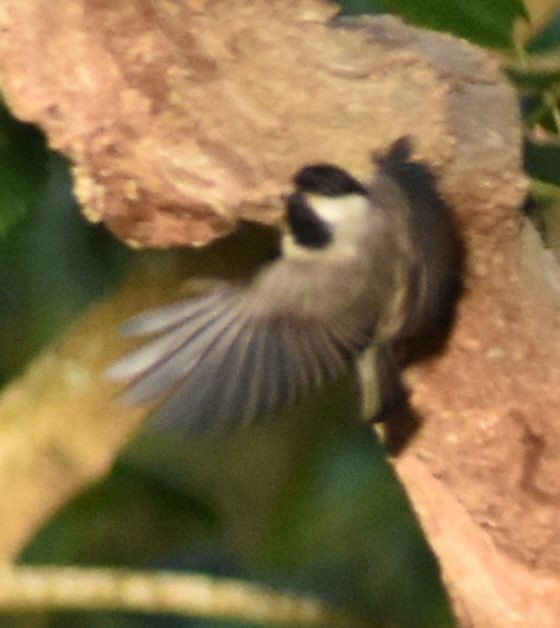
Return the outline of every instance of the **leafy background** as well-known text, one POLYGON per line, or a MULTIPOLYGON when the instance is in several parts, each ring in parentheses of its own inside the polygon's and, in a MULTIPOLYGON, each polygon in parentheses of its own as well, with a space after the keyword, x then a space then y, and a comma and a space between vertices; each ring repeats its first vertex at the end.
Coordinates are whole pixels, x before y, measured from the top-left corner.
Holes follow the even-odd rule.
MULTIPOLYGON (((453 626, 453 621, 435 563, 400 488, 370 430, 347 411, 355 405, 351 382, 345 382, 317 395, 291 413, 268 426, 210 441, 179 442, 170 434, 141 433, 120 456, 109 476, 77 497, 39 532, 20 556, 23 563, 110 565, 185 569, 273 584, 277 587, 311 592, 374 617, 372 625, 397 628, 453 626)), ((14 120, 4 107, 0 112, 0 386, 19 373, 29 361, 89 305, 109 292, 135 262, 135 256, 101 228, 87 224, 80 215, 72 194, 68 165, 62 157, 49 151, 39 130, 14 120)), ((560 20, 554 18, 528 45, 515 35, 514 21, 527 15, 522 0, 349 0, 341 3, 345 13, 395 13, 419 25, 455 33, 492 50, 500 56, 518 92, 526 126, 526 166, 533 179, 533 201, 527 205, 551 247, 559 248, 560 159, 558 97, 560 85, 560 20)), ((2 617, 2 625, 28 628, 179 626, 232 626, 222 622, 95 612, 86 614, 13 615, 2 617)))

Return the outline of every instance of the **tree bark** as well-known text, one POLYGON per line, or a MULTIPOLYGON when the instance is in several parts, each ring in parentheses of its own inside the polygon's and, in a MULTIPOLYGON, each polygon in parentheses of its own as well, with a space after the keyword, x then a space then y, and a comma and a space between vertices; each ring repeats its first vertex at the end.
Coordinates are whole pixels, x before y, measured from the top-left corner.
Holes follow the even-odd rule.
MULTIPOLYGON (((412 28, 390 17, 333 21, 335 7, 320 0, 286 3, 279 0, 184 0, 170 4, 137 0, 115 4, 84 0, 71 3, 6 0, 0 10, 0 71, 2 90, 15 114, 44 128, 52 146, 72 158, 77 194, 89 219, 101 221, 130 244, 163 248, 180 244, 202 245, 233 230, 240 219, 276 225, 282 218, 282 193, 290 188, 290 177, 301 165, 319 160, 337 163, 362 179, 372 175, 371 152, 408 133, 414 137, 417 157, 429 161, 439 178, 442 192, 455 211, 466 247, 465 290, 446 351, 410 368, 407 374, 421 426, 393 462, 438 559, 458 617, 465 627, 557 626, 560 613, 560 429, 555 419, 560 407, 560 272, 519 209, 527 187, 521 168, 520 121, 515 93, 500 74, 496 59, 459 39, 412 28)), ((9 523, 0 519, 1 555, 11 556, 33 530, 64 498, 102 472, 140 419, 140 412, 118 413, 109 399, 113 391, 99 374, 120 350, 114 343, 115 324, 133 310, 140 289, 130 287, 95 310, 68 337, 4 392, 0 402, 0 417, 26 417, 24 422, 3 421, 0 433, 0 495, 12 505, 9 523), (81 427, 69 436, 67 417, 79 414, 81 427), (85 444, 93 437, 95 455, 85 444)))

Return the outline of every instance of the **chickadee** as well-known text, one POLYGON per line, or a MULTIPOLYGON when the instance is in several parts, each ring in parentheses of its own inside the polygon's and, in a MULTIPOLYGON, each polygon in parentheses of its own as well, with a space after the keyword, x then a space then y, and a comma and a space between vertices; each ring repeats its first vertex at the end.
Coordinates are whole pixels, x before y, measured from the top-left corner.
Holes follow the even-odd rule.
POLYGON ((415 337, 429 330, 448 306, 457 285, 459 266, 458 242, 450 211, 436 191, 435 180, 426 165, 411 160, 411 140, 406 136, 393 144, 385 155, 374 158, 379 170, 370 185, 364 185, 338 166, 323 164, 303 167, 294 178, 295 191, 287 198, 287 229, 281 239, 281 256, 258 273, 250 282, 225 284, 205 295, 144 313, 125 323, 122 333, 135 336, 154 335, 152 340, 115 363, 107 373, 111 379, 128 383, 122 397, 125 403, 136 404, 163 399, 155 417, 160 424, 178 424, 193 432, 227 424, 245 424, 255 419, 269 416, 324 382, 333 379, 355 365, 362 385, 362 407, 365 420, 379 420, 396 404, 403 402, 407 395, 393 351, 399 341, 415 337))

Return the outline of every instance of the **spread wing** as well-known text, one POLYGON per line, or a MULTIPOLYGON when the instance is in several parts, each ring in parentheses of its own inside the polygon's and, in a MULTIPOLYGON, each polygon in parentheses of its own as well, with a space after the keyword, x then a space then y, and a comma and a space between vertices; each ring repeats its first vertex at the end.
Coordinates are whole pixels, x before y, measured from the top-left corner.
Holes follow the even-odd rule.
POLYGON ((204 431, 220 426, 249 423, 255 419, 268 417, 325 381, 341 374, 368 342, 370 335, 349 328, 343 320, 325 325, 312 317, 300 318, 295 313, 259 307, 257 300, 245 298, 245 288, 237 286, 224 286, 204 296, 157 309, 134 318, 124 325, 122 334, 134 336, 153 335, 147 343, 118 361, 107 372, 108 378, 127 383, 121 399, 127 404, 140 404, 154 400, 161 401, 154 418, 161 425, 177 425, 188 431, 204 431))

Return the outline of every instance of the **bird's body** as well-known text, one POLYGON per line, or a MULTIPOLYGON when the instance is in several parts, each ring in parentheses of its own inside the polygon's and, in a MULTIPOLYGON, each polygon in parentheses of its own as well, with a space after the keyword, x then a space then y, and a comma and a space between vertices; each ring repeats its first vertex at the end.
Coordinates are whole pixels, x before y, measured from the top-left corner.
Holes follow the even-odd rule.
POLYGON ((307 166, 295 176, 295 192, 287 199, 288 229, 282 237, 280 258, 265 267, 250 282, 224 285, 204 296, 167 306, 132 319, 123 329, 128 335, 155 334, 155 339, 116 363, 110 370, 110 377, 129 383, 123 399, 134 404, 164 397, 156 416, 163 423, 177 423, 193 430, 233 422, 245 423, 272 414, 326 380, 335 378, 356 363, 362 374, 362 385, 369 385, 376 372, 383 388, 379 399, 366 391, 363 406, 370 420, 406 395, 392 353, 393 342, 416 335, 434 322, 448 298, 458 270, 456 243, 450 213, 435 191, 431 177, 410 160, 408 140, 400 140, 379 163, 379 173, 367 188, 341 169, 328 165, 307 166))

